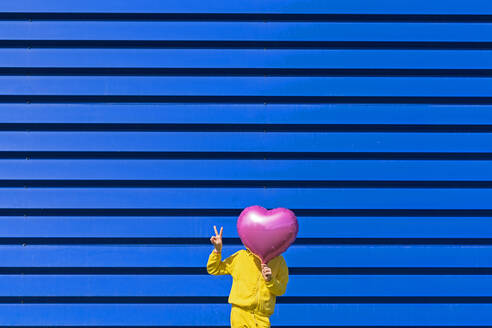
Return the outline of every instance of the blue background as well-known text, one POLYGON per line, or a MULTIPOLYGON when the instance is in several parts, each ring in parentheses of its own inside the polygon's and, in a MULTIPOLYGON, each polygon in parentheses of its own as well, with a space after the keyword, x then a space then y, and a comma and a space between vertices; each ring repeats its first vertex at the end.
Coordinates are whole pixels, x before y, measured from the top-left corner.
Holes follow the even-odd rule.
POLYGON ((237 215, 246 206, 287 207, 297 213, 300 227, 297 240, 284 254, 291 275, 285 296, 278 297, 271 326, 377 327, 492 326, 492 5, 486 1, 271 1, 135 1, 42 1, 0 1, 0 327, 90 327, 229 326, 231 276, 208 276, 205 266, 212 247, 209 240, 215 225, 224 227, 224 258, 243 247, 236 232, 237 215))

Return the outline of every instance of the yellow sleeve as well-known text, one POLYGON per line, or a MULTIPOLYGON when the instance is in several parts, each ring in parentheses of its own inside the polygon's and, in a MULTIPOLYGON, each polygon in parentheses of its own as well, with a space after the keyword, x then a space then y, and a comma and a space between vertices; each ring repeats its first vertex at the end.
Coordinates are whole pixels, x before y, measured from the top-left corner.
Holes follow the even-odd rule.
POLYGON ((207 272, 212 275, 225 275, 227 274, 232 275, 234 268, 235 261, 237 258, 239 251, 226 258, 224 261, 221 261, 221 253, 216 253, 213 249, 209 256, 207 264, 207 272))
POLYGON ((282 258, 279 270, 277 277, 272 277, 271 281, 266 281, 266 285, 270 291, 270 292, 276 296, 280 296, 284 294, 286 290, 287 284, 289 279, 289 275, 288 268, 286 264, 285 260, 282 256, 282 258))

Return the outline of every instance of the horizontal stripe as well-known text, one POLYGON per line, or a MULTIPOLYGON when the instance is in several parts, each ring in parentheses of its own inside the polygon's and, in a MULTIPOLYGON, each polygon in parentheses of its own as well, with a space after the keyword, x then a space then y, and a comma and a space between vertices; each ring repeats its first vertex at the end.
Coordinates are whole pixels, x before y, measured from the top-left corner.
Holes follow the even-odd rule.
POLYGON ((54 0, 46 0, 41 4, 34 0, 25 0, 20 2, 14 1, 6 1, 0 5, 0 11, 11 12, 56 12, 111 13, 242 13, 317 14, 321 13, 354 14, 492 14, 492 8, 489 3, 478 0, 473 0, 464 2, 455 0, 449 1, 431 1, 417 0, 409 3, 391 2, 381 0, 371 1, 370 4, 362 0, 337 1, 323 2, 310 0, 301 2, 292 0, 284 1, 267 1, 255 0, 247 2, 230 2, 222 0, 212 0, 205 3, 198 0, 188 0, 170 3, 163 3, 150 0, 128 1, 108 0, 103 2, 92 0, 88 0, 81 3, 74 0, 68 0, 61 2, 54 0))
POLYGON ((36 67, 54 68, 73 67, 96 68, 116 67, 121 68, 235 68, 304 69, 491 69, 492 65, 490 61, 491 51, 484 50, 356 50, 285 49, 128 49, 34 49, 0 49, 0 61, 3 67, 17 67, 21 68, 36 67))
POLYGON ((405 15, 389 14, 309 14, 249 13, 161 13, 156 12, 150 13, 142 13, 138 12, 128 13, 88 13, 66 12, 62 13, 56 12, 0 12, 0 20, 4 20, 63 21, 137 21, 200 21, 229 22, 233 21, 262 22, 266 21, 273 22, 387 22, 427 22, 442 23, 446 22, 461 23, 490 22, 492 21, 491 15, 481 15, 459 14, 450 15, 428 14, 411 14, 405 15))
POLYGON ((131 22, 79 21, 2 21, 0 25, 0 40, 158 40, 181 41, 321 41, 337 42, 341 41, 412 42, 416 41, 457 42, 492 42, 492 23, 421 23, 327 22, 171 22, 154 21, 148 22, 135 21, 131 22))
MULTIPOLYGON (((99 275, 95 276, 87 275, 5 275, 0 277, 0 297, 28 296, 45 297, 156 297, 227 297, 230 291, 232 280, 230 276, 188 275, 99 275)), ((397 276, 383 275, 290 275, 286 291, 282 298, 278 298, 277 303, 285 297, 415 297, 423 296, 430 297, 465 297, 470 296, 484 297, 492 295, 492 276, 452 276, 401 275, 397 276)))
POLYGON ((256 203, 268 208, 279 207, 287 207, 293 209, 432 209, 436 210, 457 209, 491 209, 492 189, 458 188, 454 189, 436 188, 279 188, 120 188, 74 188, 0 188, 0 208, 11 209, 75 209, 221 209, 240 209, 256 203))
MULTIPOLYGON (((39 129, 44 126, 40 124, 227 124, 311 124, 315 125, 324 124, 328 126, 338 124, 357 124, 362 126, 371 124, 394 125, 492 125, 492 105, 395 104, 236 104, 92 104, 24 104, 0 104, 0 124, 39 124, 39 129)), ((223 126, 223 129, 235 128, 223 126)))
MULTIPOLYGON (((363 49, 374 50, 378 49, 393 50, 404 50, 408 49, 423 50, 488 50, 492 49, 492 42, 457 42, 435 41, 386 41, 285 41, 200 41, 202 40, 188 41, 156 40, 0 40, 0 48, 88 48, 121 49, 119 48, 151 49, 156 48, 161 49, 176 48, 239 49, 353 49, 363 49)), ((0 19, 2 15, 0 12, 0 19)))
POLYGON ((330 69, 289 69, 285 68, 277 69, 255 68, 150 68, 117 68, 113 67, 107 68, 99 68, 73 67, 69 68, 61 67, 48 68, 42 67, 29 67, 25 68, 13 67, 7 67, 5 68, 0 68, 0 74, 10 76, 112 76, 252 76, 261 77, 268 76, 277 77, 281 76, 294 77, 371 77, 375 76, 382 77, 433 77, 438 76, 443 77, 475 77, 482 78, 492 76, 492 69, 330 69))
POLYGON ((492 86, 492 78, 408 77, 208 77, 166 76, 162 77, 102 76, 0 76, 0 95, 12 96, 27 95, 61 95, 85 96, 89 95, 110 96, 205 96, 247 96, 280 97, 284 96, 315 97, 489 97, 492 86))
POLYGON ((261 180, 282 182, 291 181, 376 181, 492 181, 492 162, 484 160, 479 161, 439 160, 277 160, 254 159, 250 160, 221 160, 207 159, 195 160, 191 159, 143 160, 134 159, 130 161, 118 159, 110 160, 97 159, 93 160, 39 159, 28 160, 24 159, 2 159, 0 163, 0 181, 0 185, 10 180, 41 180, 74 180, 79 181, 126 180, 129 184, 148 181, 162 181, 162 183, 174 181, 257 181, 261 180))
MULTIPOLYGON (((283 255, 289 268, 297 267, 310 268, 462 268, 492 268, 491 246, 478 245, 414 245, 410 247, 406 245, 373 245, 369 247, 365 245, 292 245, 283 255)), ((0 245, 2 256, 0 268, 13 267, 25 268, 46 267, 64 268, 68 267, 89 268, 101 267, 108 268, 114 267, 125 268, 137 267, 142 268, 183 268, 198 267, 205 268, 209 254, 213 251, 213 246, 179 245, 148 245, 144 246, 126 245, 88 245, 84 246, 62 245, 0 245)), ((222 258, 224 259, 244 246, 229 246, 223 245, 222 258)))
MULTIPOLYGON (((192 325, 227 326, 230 321, 230 305, 210 304, 148 304, 144 305, 132 304, 97 304, 79 305, 69 304, 65 305, 55 304, 20 304, 18 305, 0 305, 0 325, 16 326, 21 325, 39 325, 43 326, 64 325, 78 325, 91 326, 122 325, 126 326, 143 325, 192 325)), ((488 304, 278 304, 275 308, 275 312, 270 318, 271 323, 277 325, 305 326, 330 325, 370 326, 387 325, 411 325, 415 326, 428 325, 464 326, 487 325, 492 324, 492 305, 488 304)))
MULTIPOLYGON (((197 296, 192 297, 154 296, 139 297, 129 296, 125 297, 117 296, 94 297, 90 296, 86 297, 74 296, 49 297, 43 296, 30 296, 22 297, 15 296, 11 297, 0 297, 0 304, 138 304, 142 305, 147 304, 223 304, 227 303, 228 297, 224 296, 203 297, 197 296)), ((431 297, 427 296, 411 297, 399 297, 395 296, 389 297, 339 297, 317 296, 310 296, 292 297, 288 296, 279 300, 278 304, 386 304, 390 303, 397 304, 440 304, 444 303, 463 304, 488 304, 492 301, 492 297, 431 297)))
MULTIPOLYGON (((212 226, 223 227, 223 238, 239 238, 236 225, 238 216, 205 216, 201 217, 191 216, 172 217, 166 216, 142 217, 110 217, 106 216, 92 217, 61 216, 57 217, 44 216, 40 217, 17 217, 1 216, 0 221, 0 238, 38 238, 42 239, 50 238, 137 238, 144 243, 148 238, 209 238, 214 232, 212 226)), ((468 238, 472 241, 476 238, 492 238, 492 217, 311 217, 297 215, 300 228, 297 238, 330 238, 336 238, 338 242, 343 242, 343 238, 390 238, 397 243, 399 238, 429 238, 437 241, 441 238, 468 238)))
POLYGON ((130 151, 149 152, 293 152, 424 152, 492 152, 492 133, 392 133, 322 132, 296 132, 292 133, 276 132, 37 132, 0 132, 0 151, 64 151, 79 152, 86 151, 115 152, 130 151))
POLYGON ((288 207, 294 209, 487 209, 491 209, 490 200, 492 189, 453 189, 433 188, 429 189, 419 188, 389 188, 385 189, 369 188, 258 188, 118 188, 0 188, 0 207, 13 209, 32 208, 63 208, 68 209, 75 208, 104 209, 117 208, 136 209, 140 208, 177 209, 234 209, 243 208, 252 204, 260 204, 265 207, 288 207))

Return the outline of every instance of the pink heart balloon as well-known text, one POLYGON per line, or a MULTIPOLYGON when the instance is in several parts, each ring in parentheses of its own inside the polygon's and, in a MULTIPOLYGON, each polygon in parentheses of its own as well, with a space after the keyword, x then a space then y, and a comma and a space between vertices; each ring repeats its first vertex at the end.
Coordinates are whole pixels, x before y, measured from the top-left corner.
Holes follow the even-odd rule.
POLYGON ((290 245, 295 241, 298 231, 298 222, 294 213, 290 210, 286 208, 277 208, 270 210, 256 205, 245 208, 241 213, 237 222, 237 228, 239 236, 243 244, 254 254, 259 257, 262 263, 266 263, 287 250, 290 245))

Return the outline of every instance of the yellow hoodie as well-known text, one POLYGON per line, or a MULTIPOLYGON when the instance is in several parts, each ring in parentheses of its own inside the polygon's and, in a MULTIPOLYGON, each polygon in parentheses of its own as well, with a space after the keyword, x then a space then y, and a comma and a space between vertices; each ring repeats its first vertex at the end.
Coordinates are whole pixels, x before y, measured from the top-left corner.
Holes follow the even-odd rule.
POLYGON ((282 296, 285 292, 289 277, 288 270, 285 260, 281 254, 268 262, 267 266, 271 268, 272 274, 271 280, 267 282, 262 275, 261 262, 249 249, 242 249, 237 251, 223 261, 221 261, 221 253, 216 253, 214 249, 209 256, 207 264, 207 272, 212 275, 223 275, 228 274, 233 277, 233 281, 228 301, 228 303, 236 305, 248 310, 252 310, 266 316, 272 316, 276 302, 276 296, 282 296))

